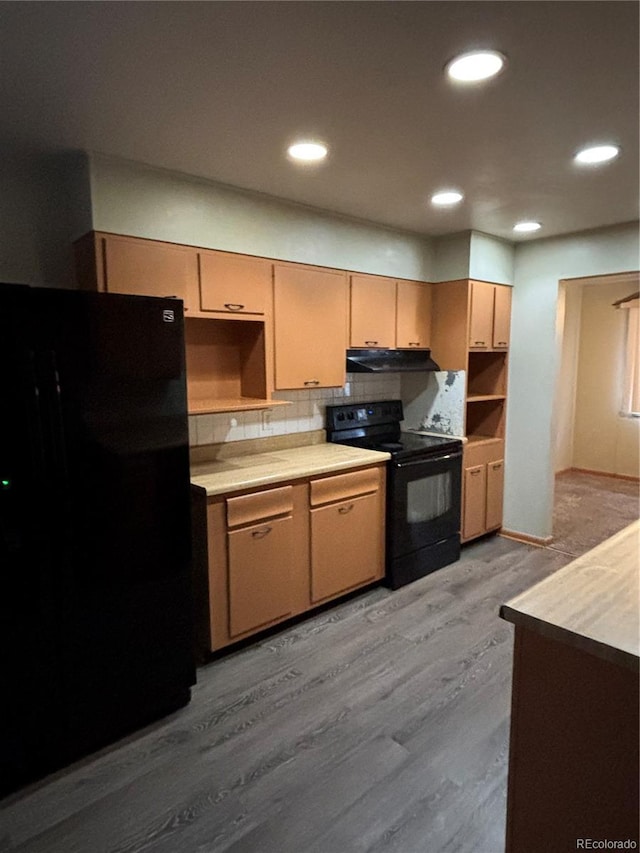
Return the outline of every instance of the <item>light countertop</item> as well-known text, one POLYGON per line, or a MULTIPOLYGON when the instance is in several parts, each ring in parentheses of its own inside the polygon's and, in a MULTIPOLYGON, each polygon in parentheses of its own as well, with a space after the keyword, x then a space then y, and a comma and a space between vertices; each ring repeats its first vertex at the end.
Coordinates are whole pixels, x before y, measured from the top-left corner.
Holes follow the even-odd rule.
POLYGON ((260 453, 234 456, 196 464, 191 466, 191 483, 205 490, 208 496, 219 495, 266 485, 283 481, 342 471, 363 466, 386 462, 391 454, 336 444, 322 443, 260 453))
POLYGON ((636 521, 593 549, 502 606, 499 614, 508 621, 579 648, 602 658, 637 670, 640 656, 639 572, 640 566, 640 521, 636 521))

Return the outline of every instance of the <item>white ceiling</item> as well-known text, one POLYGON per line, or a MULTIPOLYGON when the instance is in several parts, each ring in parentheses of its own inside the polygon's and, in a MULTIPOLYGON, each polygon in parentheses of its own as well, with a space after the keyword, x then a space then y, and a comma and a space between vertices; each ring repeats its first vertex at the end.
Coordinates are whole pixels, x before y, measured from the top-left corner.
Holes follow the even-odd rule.
POLYGON ((638 2, 457 2, 339 1, 335 2, 0 2, 0 143, 96 151, 219 181, 350 216, 434 236, 474 229, 513 240, 512 225, 521 218, 543 222, 539 237, 632 221, 638 217, 638 2), (508 56, 508 69, 490 83, 469 88, 452 87, 441 69, 454 54, 476 47, 496 48, 508 56), (284 155, 286 145, 300 135, 326 139, 332 151, 326 164, 312 169, 293 166, 284 155), (606 166, 578 169, 570 160, 578 146, 610 140, 622 145, 622 157, 606 166), (433 191, 452 185, 462 189, 466 200, 456 210, 433 209, 427 201, 433 191))

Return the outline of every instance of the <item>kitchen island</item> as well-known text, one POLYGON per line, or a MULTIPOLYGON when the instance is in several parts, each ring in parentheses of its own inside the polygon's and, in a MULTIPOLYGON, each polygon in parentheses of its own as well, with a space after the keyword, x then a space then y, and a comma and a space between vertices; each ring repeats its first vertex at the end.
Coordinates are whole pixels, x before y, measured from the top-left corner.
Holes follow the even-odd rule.
POLYGON ((500 616, 515 625, 515 634, 507 821, 507 853, 552 853, 594 847, 593 842, 629 842, 626 849, 638 849, 638 783, 639 611, 638 607, 640 522, 636 522, 501 607, 500 616))

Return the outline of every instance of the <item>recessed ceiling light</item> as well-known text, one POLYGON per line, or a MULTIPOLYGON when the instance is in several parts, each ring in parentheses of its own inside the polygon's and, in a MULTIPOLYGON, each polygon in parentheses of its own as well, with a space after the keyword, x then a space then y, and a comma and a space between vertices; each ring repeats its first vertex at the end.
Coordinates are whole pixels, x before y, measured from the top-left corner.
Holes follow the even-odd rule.
POLYGON ((541 228, 541 223, 536 221, 522 221, 513 226, 513 230, 517 232, 525 233, 537 231, 541 228))
POLYGON ((463 198, 463 194, 455 190, 448 190, 444 191, 441 191, 431 196, 431 204, 438 206, 448 206, 458 204, 463 198))
POLYGON ((611 144, 606 144, 585 148, 579 151, 574 157, 575 162, 582 164, 597 164, 606 162, 615 158, 619 154, 620 150, 618 146, 611 144))
POLYGON ((296 161, 308 163, 316 163, 325 159, 328 152, 327 146, 318 142, 305 141, 292 144, 287 150, 288 156, 296 161))
POLYGON ((505 65, 505 57, 497 51, 490 50, 465 53, 456 57, 447 64, 446 71, 449 77, 458 82, 476 82, 488 79, 498 74, 505 65))

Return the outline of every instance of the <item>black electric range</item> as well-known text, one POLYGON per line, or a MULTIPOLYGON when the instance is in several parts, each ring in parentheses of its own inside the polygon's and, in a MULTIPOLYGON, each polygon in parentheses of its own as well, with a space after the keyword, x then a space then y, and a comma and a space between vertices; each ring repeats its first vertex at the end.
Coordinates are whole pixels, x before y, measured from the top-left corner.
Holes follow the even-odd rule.
POLYGON ((388 465, 386 527, 386 583, 394 589, 413 581, 457 560, 460 554, 460 537, 462 442, 459 438, 400 431, 400 424, 403 420, 403 408, 400 400, 328 406, 326 410, 326 429, 328 442, 388 452, 392 457, 388 465))

